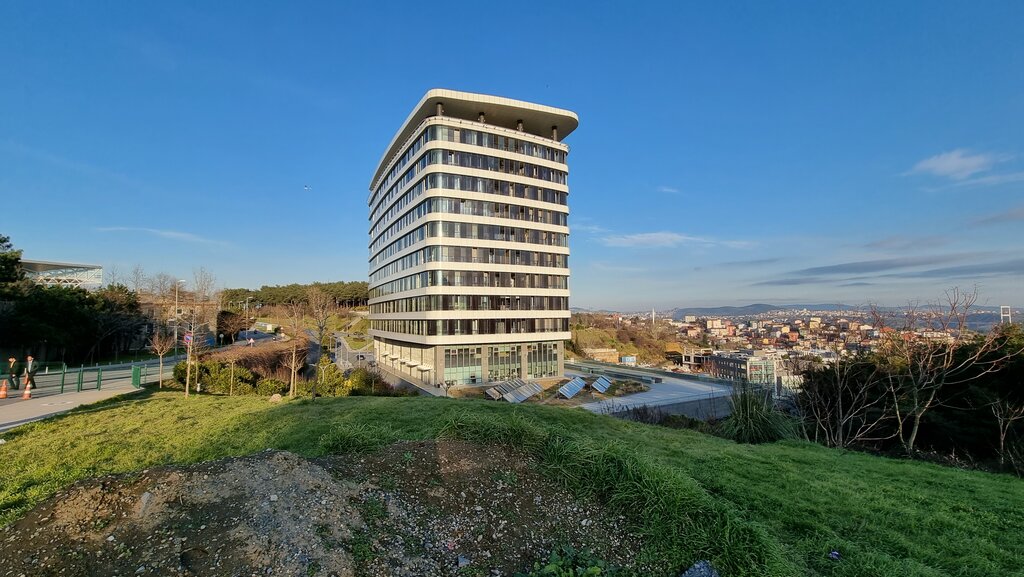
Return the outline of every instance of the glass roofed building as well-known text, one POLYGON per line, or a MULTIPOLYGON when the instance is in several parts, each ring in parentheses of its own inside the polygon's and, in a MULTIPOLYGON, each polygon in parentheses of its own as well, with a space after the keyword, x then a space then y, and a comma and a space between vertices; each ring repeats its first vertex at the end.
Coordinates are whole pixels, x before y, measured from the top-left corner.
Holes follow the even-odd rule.
POLYGON ((103 271, 101 266, 97 265, 27 260, 21 260, 21 269, 25 277, 40 285, 49 286, 66 286, 82 288, 98 288, 102 285, 103 277, 103 271))
POLYGON ((377 362, 381 368, 421 386, 485 383, 510 379, 560 376, 563 372, 563 341, 570 338, 566 145, 561 141, 578 126, 577 116, 570 111, 505 98, 439 89, 427 92, 392 139, 374 175, 369 194, 369 247, 370 327, 377 362))

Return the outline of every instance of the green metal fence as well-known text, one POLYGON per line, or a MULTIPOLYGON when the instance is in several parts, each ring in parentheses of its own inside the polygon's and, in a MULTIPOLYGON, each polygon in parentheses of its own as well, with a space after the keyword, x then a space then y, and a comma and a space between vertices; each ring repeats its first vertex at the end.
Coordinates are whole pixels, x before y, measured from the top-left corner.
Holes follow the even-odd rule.
MULTIPOLYGON (((35 376, 35 385, 33 389, 33 397, 54 395, 58 394, 115 388, 125 388, 140 389, 146 385, 155 383, 158 379, 158 372, 156 364, 148 363, 127 363, 120 365, 82 365, 75 367, 69 367, 63 362, 42 363, 35 376)), ((19 386, 24 378, 20 362, 17 374, 19 386)), ((171 359, 164 362, 172 366, 176 359, 171 359)), ((6 373, 1 373, 0 379, 4 380, 8 378, 6 373)))

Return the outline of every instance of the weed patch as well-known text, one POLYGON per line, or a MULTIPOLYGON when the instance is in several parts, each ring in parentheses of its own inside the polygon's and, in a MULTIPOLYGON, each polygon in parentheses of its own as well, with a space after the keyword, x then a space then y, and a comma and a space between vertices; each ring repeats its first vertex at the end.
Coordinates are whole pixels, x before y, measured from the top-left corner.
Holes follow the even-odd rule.
POLYGON ((322 454, 340 454, 369 452, 391 443, 398 439, 397 433, 389 427, 358 424, 339 424, 334 426, 326 433, 320 437, 319 446, 322 454))

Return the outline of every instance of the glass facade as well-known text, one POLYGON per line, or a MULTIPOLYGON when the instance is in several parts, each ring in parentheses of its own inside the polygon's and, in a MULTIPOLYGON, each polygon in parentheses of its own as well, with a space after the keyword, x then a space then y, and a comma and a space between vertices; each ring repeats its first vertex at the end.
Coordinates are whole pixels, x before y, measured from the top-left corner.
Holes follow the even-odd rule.
POLYGON ((527 345, 527 378, 537 378, 558 376, 558 344, 551 342, 545 343, 531 344, 527 345))
POLYGON ((549 246, 568 247, 568 234, 499 225, 490 225, 456 222, 428 222, 408 233, 375 255, 371 261, 371 266, 377 266, 404 250, 428 238, 459 238, 522 243, 549 246))
POLYGON ((469 335, 515 334, 557 332, 567 332, 569 328, 569 318, 512 318, 508 319, 459 319, 427 320, 371 319, 369 327, 373 330, 414 335, 446 336, 469 335))
POLYGON ((370 276, 370 282, 380 281, 397 273, 425 263, 438 262, 505 264, 558 268, 568 268, 568 255, 516 249, 503 249, 448 246, 430 246, 395 260, 373 272, 370 276))
POLYGON ((567 226, 567 213, 559 211, 542 209, 524 205, 453 198, 434 197, 425 200, 396 220, 373 240, 370 247, 379 247, 390 238, 423 216, 433 213, 471 215, 556 225, 567 226))
POLYGON ((373 299, 415 289, 433 286, 466 286, 504 288, 523 288, 568 289, 568 276, 482 271, 445 271, 435 270, 413 274, 374 287, 369 290, 369 298, 373 299))
POLYGON ((444 348, 444 380, 448 385, 463 384, 474 384, 483 381, 481 347, 444 348))
POLYGON ((399 177, 406 178, 413 170, 405 171, 406 167, 415 160, 416 164, 422 161, 418 154, 428 142, 437 141, 457 142, 544 159, 565 165, 566 152, 557 148, 543 145, 523 139, 513 138, 505 135, 489 133, 485 131, 434 125, 426 128, 394 164, 377 187, 370 204, 376 209, 379 200, 385 203, 394 190, 396 181, 399 177), (386 189, 388 194, 380 196, 386 189))
POLYGON ((402 213, 403 209, 428 190, 441 189, 451 191, 474 192, 547 203, 564 207, 567 203, 567 192, 552 189, 534 185, 482 177, 434 172, 426 175, 399 197, 395 204, 382 204, 371 217, 376 224, 371 230, 371 235, 375 235, 396 216, 402 213))
POLYGON ((489 347, 488 377, 489 381, 501 381, 521 377, 521 349, 520 345, 499 345, 489 347))
POLYGON ((529 310, 568 310, 568 297, 518 296, 500 295, 427 295, 395 299, 370 305, 370 313, 377 314, 400 313, 404 312, 506 310, 524 311, 529 310))

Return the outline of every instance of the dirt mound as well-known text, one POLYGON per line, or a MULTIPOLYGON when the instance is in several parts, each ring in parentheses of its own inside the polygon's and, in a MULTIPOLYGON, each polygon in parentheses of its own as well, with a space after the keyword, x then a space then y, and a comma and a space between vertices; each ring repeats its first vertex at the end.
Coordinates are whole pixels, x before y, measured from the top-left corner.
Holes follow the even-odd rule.
POLYGON ((286 452, 270 451, 182 468, 153 469, 132 475, 100 478, 78 484, 37 507, 25 517, 0 532, 0 576, 13 575, 301 575, 372 576, 429 575, 510 575, 527 569, 560 544, 588 550, 619 566, 631 566, 641 546, 636 538, 625 533, 623 519, 605 514, 599 506, 578 500, 540 476, 529 459, 509 449, 446 441, 399 443, 370 455, 342 456, 311 460, 286 452))

